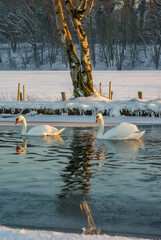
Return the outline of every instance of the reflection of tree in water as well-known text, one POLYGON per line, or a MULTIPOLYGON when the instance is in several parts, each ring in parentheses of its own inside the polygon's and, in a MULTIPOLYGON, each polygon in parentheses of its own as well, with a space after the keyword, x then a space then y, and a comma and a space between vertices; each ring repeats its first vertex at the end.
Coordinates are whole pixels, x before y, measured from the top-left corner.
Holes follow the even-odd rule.
POLYGON ((71 149, 72 153, 70 157, 68 157, 69 161, 67 165, 64 170, 64 173, 61 175, 65 184, 65 187, 63 188, 63 192, 61 195, 61 197, 65 196, 69 193, 75 191, 79 191, 88 192, 91 184, 89 182, 92 175, 91 167, 95 165, 90 163, 90 162, 93 158, 92 157, 93 152, 94 154, 93 142, 94 140, 92 135, 86 132, 85 132, 83 136, 81 135, 79 136, 77 132, 75 132, 71 144, 71 149))

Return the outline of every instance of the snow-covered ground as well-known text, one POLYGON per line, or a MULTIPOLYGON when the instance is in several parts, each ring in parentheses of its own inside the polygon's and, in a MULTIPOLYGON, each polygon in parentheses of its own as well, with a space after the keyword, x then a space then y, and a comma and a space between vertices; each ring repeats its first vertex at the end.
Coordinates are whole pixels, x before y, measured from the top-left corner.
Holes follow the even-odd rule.
MULTIPOLYGON (((9 72, 5 71, 0 73, 0 109, 4 108, 8 108, 12 109, 19 108, 23 109, 27 108, 34 109, 47 108, 49 109, 76 108, 82 111, 90 109, 94 114, 91 116, 86 116, 82 114, 81 116, 68 116, 67 113, 59 115, 38 115, 36 111, 32 111, 26 115, 27 121, 36 122, 50 122, 64 125, 64 123, 72 123, 89 124, 89 126, 95 123, 95 114, 100 111, 105 111, 109 112, 109 116, 104 117, 106 123, 114 124, 119 122, 126 121, 142 124, 142 123, 159 124, 161 123, 160 117, 161 115, 161 71, 131 71, 127 72, 105 71, 96 71, 93 73, 94 81, 94 85, 99 91, 99 83, 102 82, 102 94, 108 98, 108 87, 110 80, 112 83, 112 89, 114 93, 113 97, 113 101, 109 101, 108 99, 94 96, 87 99, 83 98, 79 98, 74 100, 69 100, 72 96, 72 84, 69 72, 58 71, 26 72, 9 72), (150 110, 158 114, 159 117, 139 117, 139 113, 136 117, 129 117, 121 116, 120 111, 122 109, 129 109, 133 112, 136 110, 144 111, 150 110), (22 84, 26 86, 26 102, 17 102, 17 86, 20 82, 22 90, 22 84), (68 100, 63 102, 61 101, 61 92, 65 91, 68 100), (137 91, 143 91, 143 100, 137 100, 137 91)), ((133 239, 119 236, 99 235, 91 236, 87 235, 69 234, 46 231, 29 230, 19 229, 13 229, 1 226, 0 229, 0 240, 27 240, 52 239, 56 240, 60 239, 65 240, 69 239, 102 240, 112 240, 133 239)), ((0 116, 0 121, 4 124, 13 123, 14 125, 15 116, 7 115, 2 113, 0 116)))
POLYGON ((100 82, 102 83, 102 95, 106 97, 106 98, 99 96, 94 96, 87 98, 82 98, 72 99, 73 95, 72 96, 73 89, 69 71, 53 71, 19 72, 17 71, 13 72, 5 71, 0 73, 0 81, 1 85, 0 92, 0 107, 1 113, 6 113, 10 108, 10 112, 14 114, 22 113, 29 112, 45 109, 46 114, 62 114, 65 109, 65 114, 72 114, 73 109, 78 110, 81 115, 92 113, 95 114, 100 111, 111 117, 120 117, 121 115, 138 116, 154 116, 161 117, 161 71, 120 71, 122 72, 114 71, 97 71, 93 72, 94 86, 98 91, 100 82), (18 83, 21 83, 21 91, 24 84, 26 87, 26 101, 17 102, 17 89, 18 83), (112 82, 113 100, 111 101, 107 99, 108 95, 110 81, 112 82), (65 91, 67 97, 67 101, 61 101, 61 92, 65 91), (138 91, 142 91, 143 95, 143 100, 138 100, 138 91), (17 113, 15 109, 20 109, 17 113))
MULTIPOLYGON (((31 230, 19 229, 13 229, 5 227, 0 227, 0 239, 3 240, 131 240, 135 240, 136 238, 130 238, 122 236, 118 236, 102 235, 94 235, 74 234, 67 234, 58 232, 44 231, 31 230)), ((147 240, 144 238, 138 238, 136 239, 138 240, 142 239, 147 240)))
MULTIPOLYGON (((37 101, 56 101, 61 100, 61 92, 65 92, 67 99, 73 97, 73 91, 72 82, 69 71, 0 71, 0 101, 10 101, 17 100, 17 95, 18 83, 21 83, 21 91, 24 84, 26 88, 26 100, 37 101)), ((161 71, 93 71, 93 80, 94 86, 99 92, 99 86, 102 82, 102 95, 108 98, 109 94, 109 82, 112 81, 113 101, 123 100, 129 100, 138 97, 138 91, 142 91, 144 100, 152 100, 156 99, 161 98, 161 71)))

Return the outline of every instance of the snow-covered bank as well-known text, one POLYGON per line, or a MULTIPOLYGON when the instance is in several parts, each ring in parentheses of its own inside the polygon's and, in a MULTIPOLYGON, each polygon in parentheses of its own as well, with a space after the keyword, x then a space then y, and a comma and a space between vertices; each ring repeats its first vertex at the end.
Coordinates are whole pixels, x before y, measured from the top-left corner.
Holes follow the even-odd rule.
POLYGON ((139 240, 142 239, 147 240, 144 238, 133 238, 121 236, 99 235, 93 235, 73 234, 69 234, 57 232, 45 231, 39 230, 41 231, 33 230, 17 229, 13 229, 6 227, 2 227, 1 225, 0 230, 0 239, 3 240, 130 240, 135 239, 139 240))
POLYGON ((108 98, 99 96, 94 96, 87 98, 83 98, 72 99, 73 91, 72 83, 69 71, 18 71, 4 71, 0 73, 1 84, 0 93, 0 114, 12 113, 13 114, 24 114, 34 112, 40 114, 54 114, 59 115, 63 114, 72 115, 90 115, 98 113, 96 112, 101 112, 105 115, 113 117, 117 117, 122 115, 129 116, 150 116, 160 117, 161 113, 161 83, 160 81, 161 71, 97 71, 93 71, 93 79, 94 87, 99 90, 99 84, 102 83, 102 95, 108 97, 108 89, 109 81, 112 81, 113 100, 111 102, 108 98), (26 89, 26 101, 21 102, 17 102, 17 86, 20 82, 22 90, 22 85, 25 85, 26 89), (65 92, 67 97, 67 101, 60 101, 61 97, 61 92, 65 92), (143 100, 136 99, 138 91, 142 91, 143 95, 143 100))
POLYGON ((161 99, 152 100, 152 101, 143 100, 135 99, 124 101, 125 100, 115 101, 111 101, 108 99, 101 96, 92 96, 87 98, 83 97, 64 101, 48 102, 26 101, 17 102, 17 101, 4 102, 6 101, 0 102, 0 114, 4 114, 8 113, 15 114, 24 114, 28 113, 35 114, 58 115, 66 114, 67 115, 95 115, 99 112, 107 116, 112 117, 117 117, 122 115, 129 116, 144 116, 157 117, 161 117, 161 99))

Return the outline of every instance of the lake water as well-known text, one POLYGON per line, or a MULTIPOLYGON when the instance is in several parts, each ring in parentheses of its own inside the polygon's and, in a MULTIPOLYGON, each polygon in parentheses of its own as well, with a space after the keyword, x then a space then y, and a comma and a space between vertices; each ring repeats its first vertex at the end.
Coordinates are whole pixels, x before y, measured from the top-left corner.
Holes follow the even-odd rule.
MULTIPOLYGON (((156 125, 152 126, 142 126, 138 126, 140 130, 146 130, 145 134, 140 140, 118 141, 106 141, 96 140, 97 128, 67 128, 61 135, 61 137, 36 137, 22 138, 19 133, 22 127, 17 127, 15 132, 14 126, 0 126, 0 224, 7 226, 37 229, 55 230, 66 232, 74 232, 81 233, 83 227, 88 228, 87 217, 80 209, 81 202, 85 199, 90 207, 96 226, 100 228, 102 233, 125 235, 132 236, 161 237, 161 126, 156 125)), ((111 127, 105 127, 106 131, 111 127)))

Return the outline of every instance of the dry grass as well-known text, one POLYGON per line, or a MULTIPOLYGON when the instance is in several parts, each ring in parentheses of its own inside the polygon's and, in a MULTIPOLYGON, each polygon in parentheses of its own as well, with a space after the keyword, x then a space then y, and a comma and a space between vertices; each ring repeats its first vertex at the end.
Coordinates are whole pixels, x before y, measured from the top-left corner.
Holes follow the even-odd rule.
POLYGON ((89 235, 95 234, 99 235, 101 231, 100 232, 100 228, 97 228, 95 224, 92 216, 91 211, 86 200, 84 200, 80 205, 81 210, 86 213, 88 222, 88 229, 85 229, 84 234, 91 234, 89 235))
POLYGON ((16 96, 14 94, 10 93, 6 94, 8 93, 0 93, 0 101, 13 101, 17 100, 16 96))

